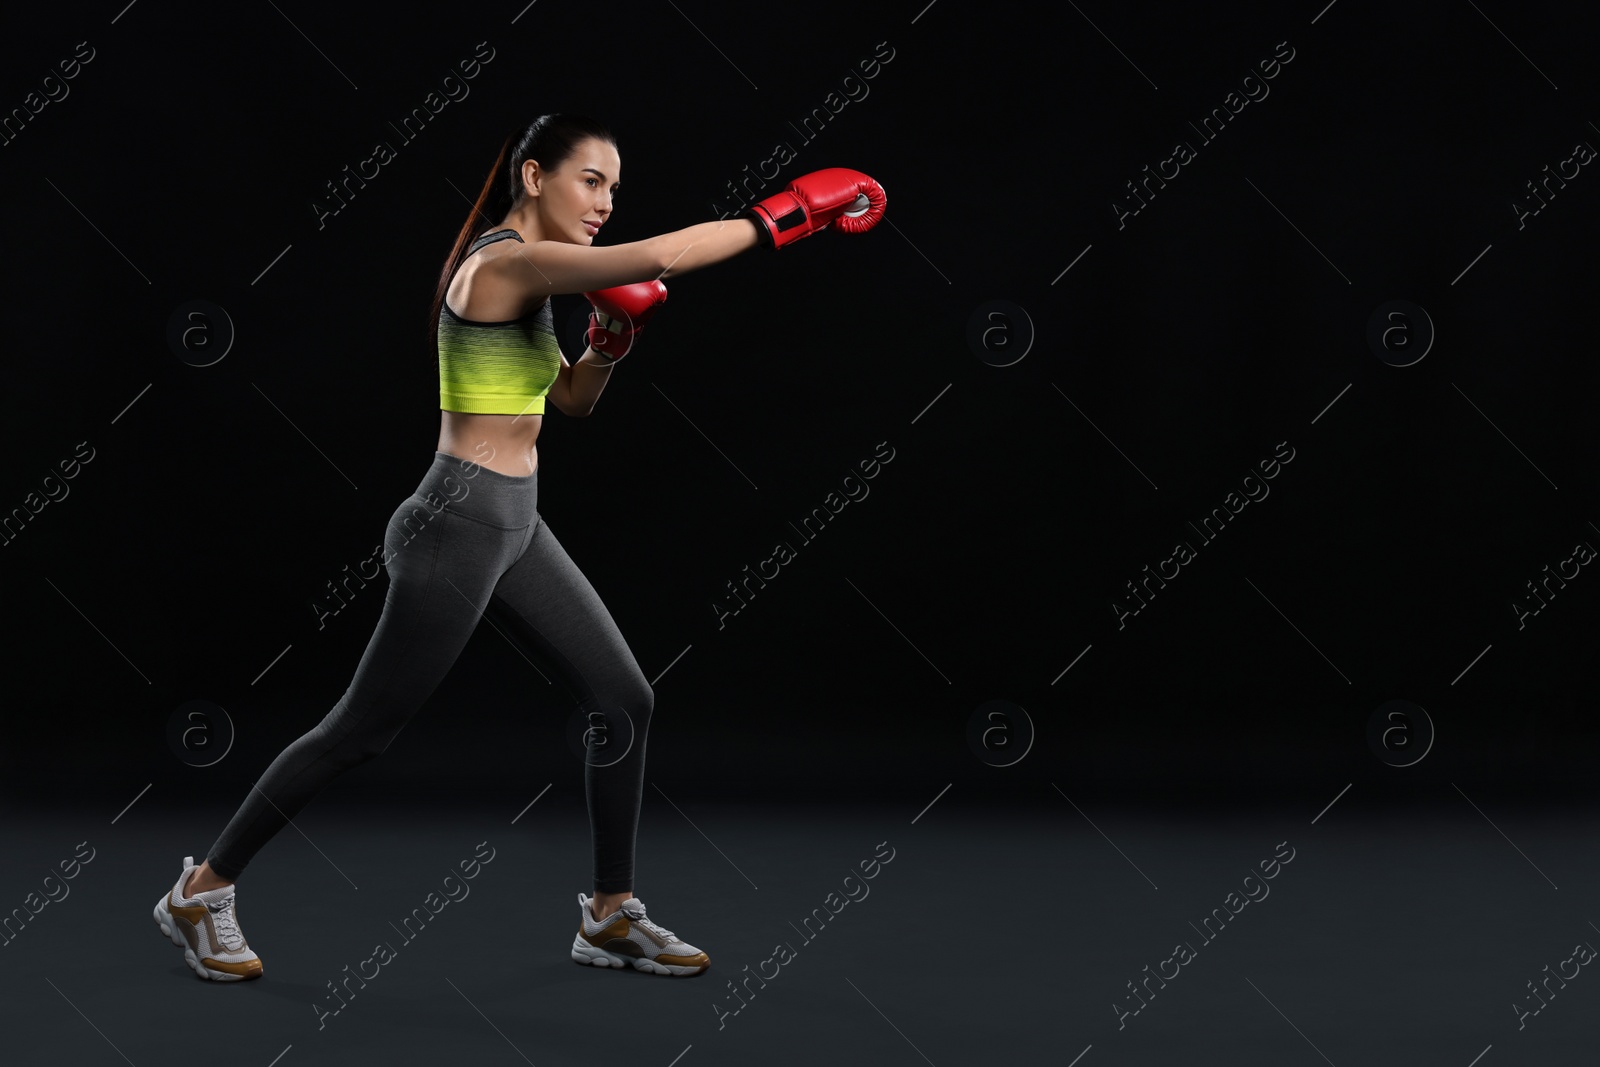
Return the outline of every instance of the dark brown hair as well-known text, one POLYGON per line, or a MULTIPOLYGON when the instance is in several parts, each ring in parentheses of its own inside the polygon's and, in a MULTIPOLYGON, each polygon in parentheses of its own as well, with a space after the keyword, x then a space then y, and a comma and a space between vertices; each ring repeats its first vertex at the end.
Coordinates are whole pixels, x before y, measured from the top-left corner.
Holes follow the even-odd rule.
POLYGON ((616 146, 616 139, 604 124, 585 116, 553 113, 539 116, 524 128, 512 132, 506 137, 471 210, 458 235, 441 271, 431 309, 428 327, 428 342, 437 365, 437 329, 448 286, 472 242, 501 220, 520 203, 523 196, 521 174, 523 164, 530 159, 536 160, 546 173, 558 169, 574 154, 578 145, 587 139, 598 138, 616 146))

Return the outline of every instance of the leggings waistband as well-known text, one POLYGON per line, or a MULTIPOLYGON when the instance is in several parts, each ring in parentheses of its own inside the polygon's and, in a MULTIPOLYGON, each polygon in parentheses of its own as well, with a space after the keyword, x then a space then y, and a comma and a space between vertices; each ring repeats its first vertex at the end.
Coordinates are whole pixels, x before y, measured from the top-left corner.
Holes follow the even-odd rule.
POLYGON ((436 510, 444 508, 493 525, 516 529, 528 525, 535 519, 537 500, 537 470, 522 476, 508 475, 485 467, 473 460, 460 458, 436 449, 432 463, 412 495, 436 510))

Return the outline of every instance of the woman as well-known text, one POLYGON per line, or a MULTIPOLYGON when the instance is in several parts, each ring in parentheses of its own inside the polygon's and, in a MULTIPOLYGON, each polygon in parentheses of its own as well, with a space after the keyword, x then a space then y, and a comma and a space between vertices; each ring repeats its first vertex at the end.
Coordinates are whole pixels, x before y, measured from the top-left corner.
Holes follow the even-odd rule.
POLYGON ((199 865, 186 856, 182 875, 156 906, 154 918, 200 978, 232 982, 261 976, 263 966, 238 927, 235 882, 255 853, 338 774, 382 754, 447 673, 490 603, 529 649, 538 651, 590 719, 584 784, 593 837, 594 897, 579 894, 581 919, 570 957, 579 962, 677 976, 704 972, 709 956, 648 918, 643 904, 632 895, 635 843, 653 692, 608 611, 537 510, 537 441, 547 397, 562 414, 585 417, 667 290, 660 279, 712 265, 761 244, 777 249, 829 226, 858 233, 877 223, 886 203, 881 187, 861 173, 835 167, 805 175, 734 217, 611 247, 592 246, 593 238, 610 217, 621 178, 616 141, 603 125, 581 116, 544 115, 506 139, 439 278, 431 323, 440 369, 441 429, 432 465, 387 525, 383 561, 390 580, 381 617, 348 689, 322 721, 275 758, 199 865), (555 341, 550 296, 583 292, 593 306, 584 355, 569 365, 555 341))

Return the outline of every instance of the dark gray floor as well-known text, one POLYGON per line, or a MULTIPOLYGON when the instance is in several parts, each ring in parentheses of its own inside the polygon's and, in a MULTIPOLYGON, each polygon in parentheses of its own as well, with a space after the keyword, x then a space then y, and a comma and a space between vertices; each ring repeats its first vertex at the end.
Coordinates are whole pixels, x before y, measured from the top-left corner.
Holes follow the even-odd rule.
POLYGON ((588 873, 587 825, 578 797, 549 792, 531 808, 450 807, 449 798, 326 794, 262 852, 240 881, 240 922, 266 967, 262 980, 230 985, 197 981, 149 917, 154 901, 175 880, 183 854, 201 854, 229 812, 209 805, 186 817, 153 804, 9 814, 1 831, 4 908, 20 908, 85 841, 94 857, 0 949, 9 1064, 158 1064, 199 1057, 232 1064, 442 1063, 576 1065, 1077 1063, 1081 1064, 1460 1065, 1591 1062, 1600 1013, 1600 980, 1582 970, 1520 1024, 1514 1004, 1535 1005, 1526 983, 1576 969, 1574 945, 1600 944, 1596 812, 1524 805, 1452 792, 1432 803, 1368 807, 1346 794, 1325 811, 1299 801, 1210 810, 1138 809, 1085 802, 1048 786, 1010 807, 975 807, 934 781, 924 795, 896 805, 842 803, 759 809, 741 803, 671 803, 647 787, 636 892, 659 920, 711 954, 712 970, 688 980, 578 967, 567 955, 588 873), (397 928, 484 841, 495 855, 410 941, 397 928), (333 1016, 328 984, 353 972, 384 941, 395 955, 333 1016), (1128 984, 1161 969, 1172 976, 1136 1015, 1128 984), (883 842, 895 853, 869 882, 846 880, 883 842), (847 885, 858 898, 802 937, 805 917, 844 898, 847 885), (728 984, 765 969, 738 1014, 728 984), (1246 880, 1260 862, 1294 851, 1266 883, 1246 880), (1202 925, 1235 892, 1236 916, 1202 925), (1180 941, 1193 950, 1187 964, 1164 963, 1180 941), (790 947, 787 963, 766 963, 780 942, 790 947))

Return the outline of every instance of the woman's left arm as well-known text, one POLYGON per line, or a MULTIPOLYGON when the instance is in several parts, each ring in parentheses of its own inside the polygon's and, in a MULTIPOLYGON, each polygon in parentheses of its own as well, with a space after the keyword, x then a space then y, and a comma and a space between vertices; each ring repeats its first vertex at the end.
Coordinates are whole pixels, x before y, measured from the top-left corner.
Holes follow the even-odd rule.
POLYGON ((561 369, 548 394, 552 404, 564 414, 575 417, 585 417, 591 413, 610 376, 613 364, 610 360, 597 354, 590 346, 576 364, 569 364, 563 354, 561 369))
POLYGON ((647 282, 633 283, 583 293, 592 305, 589 324, 584 336, 588 346, 576 365, 568 365, 563 354, 561 370, 550 392, 553 402, 564 413, 580 417, 589 415, 609 379, 611 368, 630 351, 644 327, 667 298, 667 288, 658 278, 647 282))

